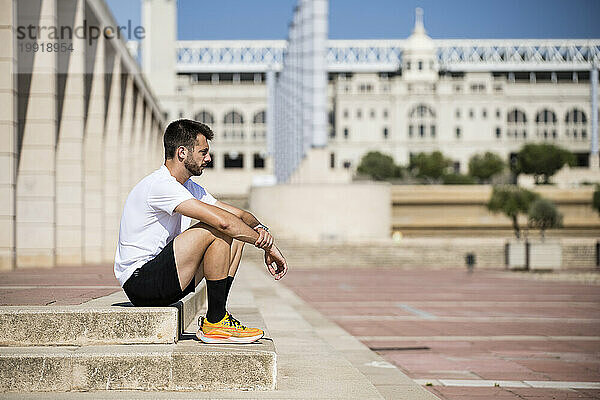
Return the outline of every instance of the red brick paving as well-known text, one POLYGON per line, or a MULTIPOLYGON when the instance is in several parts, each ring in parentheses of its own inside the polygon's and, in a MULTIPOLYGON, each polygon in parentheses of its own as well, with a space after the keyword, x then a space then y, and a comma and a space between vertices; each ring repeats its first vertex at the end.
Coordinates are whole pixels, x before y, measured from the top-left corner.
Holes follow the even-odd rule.
POLYGON ((120 290, 120 286, 113 273, 113 265, 85 265, 87 266, 58 267, 47 269, 31 268, 0 272, 0 305, 74 305, 83 303, 89 300, 107 295, 120 290))
MULTIPOLYGON (((404 350, 378 351, 381 355, 414 379, 462 379, 600 382, 600 286, 580 283, 533 280, 508 277, 499 271, 487 270, 469 274, 464 270, 411 270, 381 269, 308 270, 293 269, 283 281, 302 298, 355 336, 390 336, 390 340, 363 340, 364 344, 374 347, 429 347, 429 350, 404 350), (427 340, 427 336, 503 336, 508 335, 536 336, 525 340, 472 340, 457 338, 448 341, 427 340), (591 340, 547 339, 543 336, 592 337, 591 340), (426 319, 419 311, 438 317, 457 317, 461 320, 426 319), (388 317, 373 320, 373 316, 388 317)), ((600 399, 600 390, 482 387, 424 386, 443 399, 600 399)))

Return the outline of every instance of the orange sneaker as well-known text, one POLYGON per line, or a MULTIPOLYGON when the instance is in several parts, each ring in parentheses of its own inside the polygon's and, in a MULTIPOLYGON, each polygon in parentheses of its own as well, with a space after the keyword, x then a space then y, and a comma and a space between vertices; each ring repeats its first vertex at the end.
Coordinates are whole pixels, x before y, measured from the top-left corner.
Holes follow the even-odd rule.
POLYGON ((264 333, 261 329, 255 328, 251 328, 244 326, 227 312, 221 321, 214 323, 210 323, 206 318, 201 317, 197 336, 202 342, 207 343, 251 343, 263 337, 264 333))

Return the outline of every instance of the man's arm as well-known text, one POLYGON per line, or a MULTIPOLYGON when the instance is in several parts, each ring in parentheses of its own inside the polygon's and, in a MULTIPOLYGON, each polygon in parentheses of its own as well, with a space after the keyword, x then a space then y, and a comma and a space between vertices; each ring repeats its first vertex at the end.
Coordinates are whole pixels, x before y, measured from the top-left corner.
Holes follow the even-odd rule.
POLYGON ((231 237, 248 243, 255 244, 260 234, 246 224, 241 218, 230 212, 222 208, 204 203, 196 199, 188 199, 179 204, 173 211, 186 216, 196 219, 213 227, 223 233, 231 237))
POLYGON ((252 228, 256 228, 255 227, 260 224, 260 223, 254 215, 247 211, 243 210, 231 205, 218 200, 215 205, 216 206, 223 209, 235 215, 241 219, 244 223, 252 228))
MULTIPOLYGON (((265 263, 270 273, 278 280, 282 278, 287 272, 287 262, 277 247, 273 244, 271 236, 262 229, 260 234, 253 229, 248 224, 235 214, 222 208, 204 203, 196 199, 188 199, 179 204, 174 211, 205 223, 226 234, 231 237, 254 245, 265 250, 265 263), (265 233, 271 239, 266 243, 257 244, 258 237, 264 237, 265 233)), ((235 212, 243 212, 251 216, 256 220, 251 214, 219 201, 215 204, 221 203, 232 208, 230 209, 235 212)))
POLYGON ((274 239, 270 233, 268 232, 268 228, 263 228, 264 224, 263 226, 251 213, 226 203, 219 201, 215 202, 215 206, 219 207, 237 216, 246 224, 258 232, 259 232, 259 238, 255 244, 255 246, 263 249, 266 251, 273 245, 274 239))

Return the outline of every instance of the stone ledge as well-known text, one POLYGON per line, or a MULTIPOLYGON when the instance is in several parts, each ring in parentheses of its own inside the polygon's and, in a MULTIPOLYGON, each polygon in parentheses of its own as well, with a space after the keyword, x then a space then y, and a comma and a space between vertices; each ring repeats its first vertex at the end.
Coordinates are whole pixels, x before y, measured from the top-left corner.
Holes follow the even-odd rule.
POLYGON ((165 391, 246 390, 271 390, 275 389, 276 355, 272 341, 263 339, 255 344, 236 346, 207 345, 188 339, 175 344, 157 345, 127 345, 68 347, 16 347, 0 349, 0 392, 56 392, 114 390, 165 391))
POLYGON ((109 344, 163 344, 176 343, 185 326, 190 324, 206 300, 205 282, 201 282, 195 291, 187 295, 182 300, 167 307, 133 307, 122 290, 110 295, 75 306, 0 306, 0 346, 75 346, 109 344))

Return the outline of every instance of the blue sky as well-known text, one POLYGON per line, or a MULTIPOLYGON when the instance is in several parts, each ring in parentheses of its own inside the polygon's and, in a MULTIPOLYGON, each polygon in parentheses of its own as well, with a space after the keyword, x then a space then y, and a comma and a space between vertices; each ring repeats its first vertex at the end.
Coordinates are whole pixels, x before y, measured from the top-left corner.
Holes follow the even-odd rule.
MULTIPOLYGON (((333 39, 371 39, 404 38, 409 35, 414 24, 414 8, 419 7, 424 9, 425 27, 432 38, 600 38, 600 0, 329 0, 329 37, 333 39)), ((269 39, 285 39, 296 0, 222 0, 218 1, 194 0, 178 0, 178 38, 188 40, 269 39)), ((140 0, 106 0, 121 25, 129 19, 135 24, 140 24, 140 0)))

